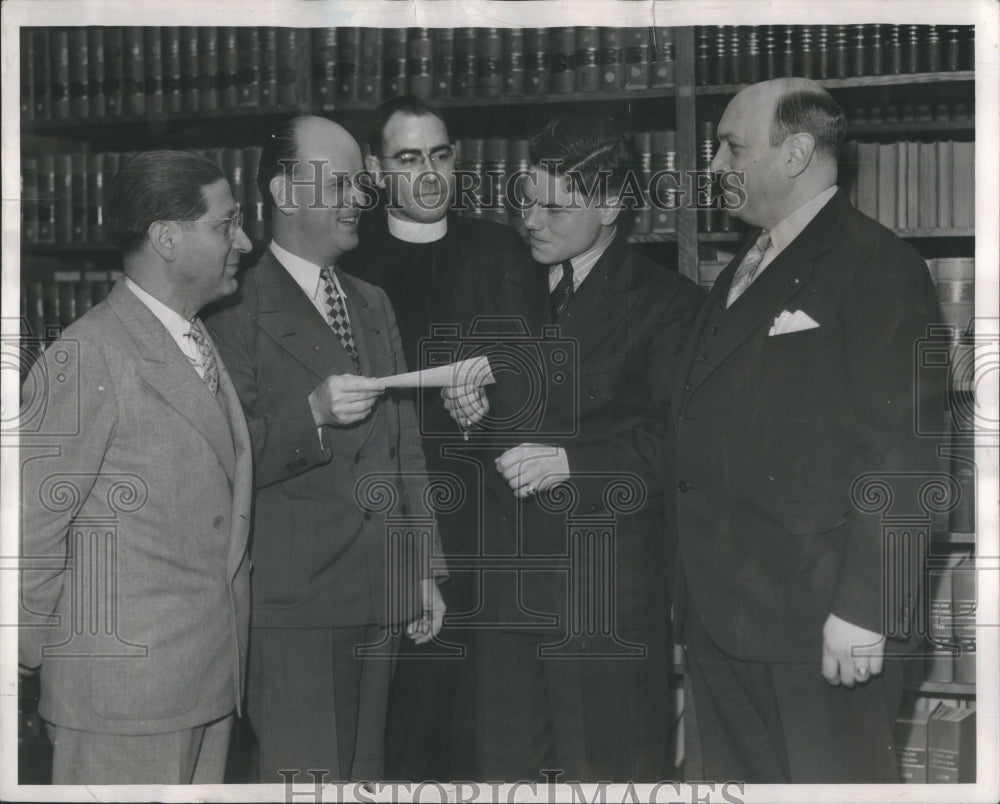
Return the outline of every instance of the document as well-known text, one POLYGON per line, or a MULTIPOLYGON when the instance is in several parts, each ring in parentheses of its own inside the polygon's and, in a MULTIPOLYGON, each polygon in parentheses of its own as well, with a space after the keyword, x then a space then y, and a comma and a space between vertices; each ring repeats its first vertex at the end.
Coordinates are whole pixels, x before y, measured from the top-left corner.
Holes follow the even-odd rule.
POLYGON ((442 366, 380 378, 387 388, 406 388, 413 387, 424 388, 463 385, 483 386, 495 382, 487 355, 482 355, 442 366))

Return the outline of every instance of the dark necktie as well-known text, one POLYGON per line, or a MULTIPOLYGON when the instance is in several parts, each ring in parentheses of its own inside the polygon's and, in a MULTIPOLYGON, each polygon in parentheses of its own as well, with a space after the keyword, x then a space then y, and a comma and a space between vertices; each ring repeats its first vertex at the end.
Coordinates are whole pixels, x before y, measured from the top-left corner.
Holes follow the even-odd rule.
POLYGON ((755 243, 746 253, 736 271, 727 298, 727 308, 735 302, 752 283, 758 274, 759 269, 763 256, 771 244, 771 239, 769 231, 762 231, 755 243))
POLYGON ((328 322, 354 364, 356 371, 360 372, 360 364, 349 320, 344 302, 334 282, 332 268, 325 267, 321 269, 321 277, 324 282, 328 322))
POLYGON ((565 260, 562 264, 563 274, 555 288, 550 294, 550 306, 553 320, 556 322, 564 310, 570 298, 574 291, 573 282, 573 272, 570 260, 565 260))
POLYGON ((202 378, 213 395, 217 393, 219 384, 219 376, 218 363, 212 346, 201 327, 200 322, 194 321, 187 335, 195 344, 199 352, 202 371, 202 378))

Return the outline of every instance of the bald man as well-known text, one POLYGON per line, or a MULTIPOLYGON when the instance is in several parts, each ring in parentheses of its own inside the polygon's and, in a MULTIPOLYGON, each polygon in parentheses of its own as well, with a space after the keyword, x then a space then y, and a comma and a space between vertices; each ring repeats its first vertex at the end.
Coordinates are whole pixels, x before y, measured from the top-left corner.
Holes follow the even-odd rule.
POLYGON ((385 720, 395 634, 402 630, 417 643, 427 642, 440 628, 444 606, 435 581, 445 574, 430 567, 430 552, 441 553, 434 526, 423 515, 421 524, 434 540, 390 549, 387 519, 404 520, 423 498, 425 467, 412 400, 387 393, 380 378, 407 371, 395 318, 384 291, 338 271, 339 258, 357 245, 358 220, 367 195, 358 181, 363 166, 359 146, 343 127, 321 117, 298 117, 280 125, 264 145, 256 182, 269 202, 273 240, 230 304, 209 319, 209 325, 228 366, 247 418, 254 452, 256 493, 252 539, 252 625, 248 683, 248 713, 259 742, 260 782, 282 782, 289 772, 325 771, 327 780, 380 779, 383 773, 385 720))
POLYGON ((719 147, 712 166, 732 188, 741 174, 743 203, 731 213, 754 228, 751 237, 716 282, 693 327, 674 398, 680 566, 686 591, 681 614, 706 778, 775 783, 897 782, 892 729, 901 694, 900 662, 885 658, 887 633, 901 633, 900 623, 884 621, 883 612, 902 609, 883 587, 882 524, 878 515, 862 515, 852 502, 852 482, 864 473, 891 475, 934 470, 934 442, 914 437, 914 408, 920 391, 922 412, 942 404, 941 390, 915 377, 915 343, 940 316, 934 289, 921 256, 887 229, 856 211, 836 186, 838 153, 845 131, 845 114, 825 90, 805 79, 784 79, 749 86, 732 99, 718 126, 719 147))

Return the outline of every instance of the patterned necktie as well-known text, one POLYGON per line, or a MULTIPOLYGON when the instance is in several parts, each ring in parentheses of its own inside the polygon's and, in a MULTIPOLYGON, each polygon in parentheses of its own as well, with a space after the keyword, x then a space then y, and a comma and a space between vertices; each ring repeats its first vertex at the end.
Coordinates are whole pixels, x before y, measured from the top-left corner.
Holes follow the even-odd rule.
POLYGON ((219 376, 218 363, 212 346, 198 321, 194 321, 187 335, 193 340, 198 349, 202 371, 202 378, 213 395, 217 394, 219 383, 219 376))
POLYGON ((334 281, 332 267, 323 267, 320 274, 325 286, 325 298, 328 321, 334 332, 338 337, 345 350, 352 360, 356 371, 360 373, 360 364, 350 324, 345 305, 334 281))
POLYGON ((771 242, 771 237, 769 232, 763 230, 753 246, 747 251, 734 276, 727 299, 727 309, 752 284, 757 274, 762 259, 771 242))
POLYGON ((555 288, 550 294, 550 307, 552 314, 553 321, 557 321, 564 310, 570 298, 574 291, 573 280, 573 272, 570 260, 565 260, 562 265, 563 274, 555 288))

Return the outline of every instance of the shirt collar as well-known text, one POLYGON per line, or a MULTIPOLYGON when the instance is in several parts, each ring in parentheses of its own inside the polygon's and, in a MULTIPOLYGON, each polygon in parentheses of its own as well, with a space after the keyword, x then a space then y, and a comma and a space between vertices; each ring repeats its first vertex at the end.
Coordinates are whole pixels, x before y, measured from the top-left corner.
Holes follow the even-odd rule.
POLYGON ((387 213, 388 230, 392 236, 402 241, 412 243, 430 243, 441 239, 446 235, 448 228, 447 215, 440 220, 429 223, 403 220, 392 215, 391 211, 387 213))
MULTIPOLYGON (((616 231, 616 226, 612 226, 608 231, 602 234, 594 245, 584 252, 570 259, 573 275, 574 289, 578 288, 613 241, 616 231)), ((561 271, 561 263, 551 267, 551 271, 561 271)))
MULTIPOLYGON (((275 257, 309 298, 315 298, 319 291, 321 266, 296 255, 279 245, 276 241, 272 240, 268 246, 275 257)), ((339 295, 345 296, 335 272, 333 272, 333 280, 339 295)))
POLYGON ((186 336, 191 329, 195 318, 186 319, 178 313, 141 288, 131 277, 125 276, 125 284, 136 296, 154 315, 164 326, 176 342, 186 336))
POLYGON ((803 204, 775 225, 770 231, 772 248, 775 252, 779 252, 788 246, 804 229, 837 192, 837 186, 834 185, 821 192, 803 204))

